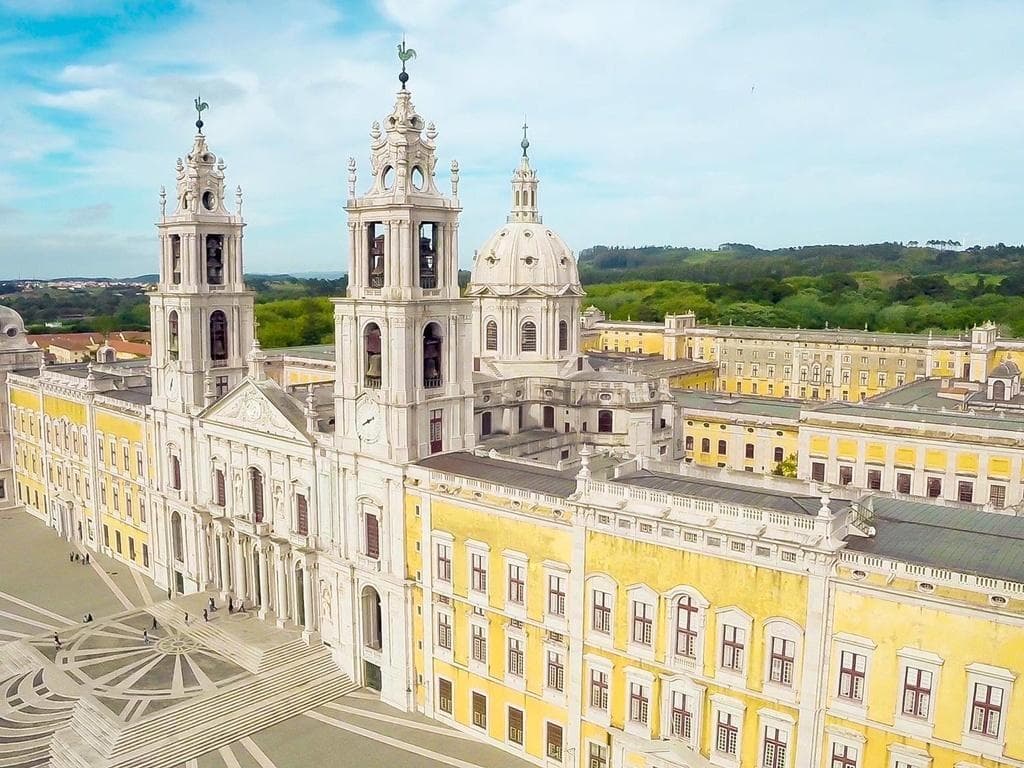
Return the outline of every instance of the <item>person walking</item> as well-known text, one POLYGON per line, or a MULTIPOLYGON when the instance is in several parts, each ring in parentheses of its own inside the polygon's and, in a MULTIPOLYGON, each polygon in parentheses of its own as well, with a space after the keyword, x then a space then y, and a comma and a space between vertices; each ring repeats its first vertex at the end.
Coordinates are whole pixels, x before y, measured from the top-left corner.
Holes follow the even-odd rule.
POLYGON ((172 599, 172 592, 170 587, 168 587, 167 592, 167 599, 170 600, 172 599))
POLYGON ((155 631, 159 628, 158 627, 157 618, 154 616, 152 620, 152 630, 155 631))
POLYGON ((148 631, 144 629, 143 632, 143 640, 144 644, 148 646, 150 643, 150 639, 148 633, 148 631))
POLYGON ((90 565, 90 553, 86 552, 84 561, 86 565, 90 565))
POLYGON ((231 599, 229 596, 228 601, 228 607, 229 615, 233 613, 234 610, 232 597, 231 599))
POLYGON ((62 644, 58 633, 54 631, 54 641, 56 650, 61 650, 62 644))
POLYGON ((73 551, 71 552, 69 552, 69 562, 73 562, 74 560, 74 555, 73 551))
POLYGON ((208 622, 208 609, 204 608, 203 612, 203 616, 204 622, 208 622))
POLYGON ((185 612, 184 615, 184 621, 186 625, 189 623, 189 616, 188 612, 185 612))
POLYGON ((212 612, 216 610, 216 606, 214 598, 211 596, 209 599, 208 604, 208 608, 210 612, 212 612))

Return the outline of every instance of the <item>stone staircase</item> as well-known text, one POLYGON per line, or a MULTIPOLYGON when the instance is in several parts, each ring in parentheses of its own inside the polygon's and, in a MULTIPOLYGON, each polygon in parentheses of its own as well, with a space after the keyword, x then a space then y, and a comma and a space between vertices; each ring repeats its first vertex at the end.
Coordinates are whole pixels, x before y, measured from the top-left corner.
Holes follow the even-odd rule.
POLYGON ((75 701, 50 690, 44 678, 44 670, 40 665, 0 681, 0 738, 0 766, 15 768, 43 767, 49 765, 49 745, 55 733, 65 728, 72 718, 75 701))
POLYGON ((36 668, 41 664, 39 659, 26 641, 22 640, 16 640, 0 645, 0 681, 7 679, 27 670, 36 668))

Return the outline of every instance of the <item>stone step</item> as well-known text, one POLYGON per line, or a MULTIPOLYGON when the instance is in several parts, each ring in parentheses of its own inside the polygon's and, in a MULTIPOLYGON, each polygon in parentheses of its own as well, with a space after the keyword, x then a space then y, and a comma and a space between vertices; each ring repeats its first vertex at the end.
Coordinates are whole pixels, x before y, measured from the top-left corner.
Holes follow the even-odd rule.
POLYGON ((39 666, 39 658, 26 640, 20 639, 15 641, 7 642, 0 646, 0 681, 14 676, 28 669, 39 666))
POLYGON ((259 671, 263 653, 260 649, 249 646, 212 624, 196 620, 190 614, 190 624, 185 624, 183 610, 170 603, 165 602, 150 606, 147 610, 166 626, 170 626, 180 632, 185 633, 196 639, 212 650, 228 658, 233 662, 250 672, 255 673, 259 671))

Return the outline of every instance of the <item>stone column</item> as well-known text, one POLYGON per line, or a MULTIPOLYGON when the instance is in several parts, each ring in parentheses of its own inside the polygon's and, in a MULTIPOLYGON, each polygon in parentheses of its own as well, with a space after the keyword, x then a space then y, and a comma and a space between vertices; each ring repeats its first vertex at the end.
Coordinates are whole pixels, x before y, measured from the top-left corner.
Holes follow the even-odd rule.
POLYGON ((270 603, 269 594, 268 565, 268 550, 266 544, 260 548, 258 557, 259 569, 259 593, 260 599, 259 618, 266 619, 270 603))
POLYGON ((234 558, 235 564, 234 582, 232 591, 236 597, 244 599, 246 595, 245 588, 245 562, 243 541, 243 537, 239 535, 236 539, 234 547, 234 558))
POLYGON ((313 597, 312 582, 313 576, 311 567, 308 561, 304 564, 303 571, 303 604, 304 612, 303 621, 305 633, 310 633, 314 631, 313 624, 313 597))
POLYGON ((226 600, 230 592, 230 580, 229 555, 226 531, 222 527, 218 536, 220 559, 220 594, 222 600, 226 600))
POLYGON ((289 617, 288 610, 288 593, 286 559, 285 557, 286 551, 282 545, 277 545, 276 558, 276 599, 274 605, 278 626, 282 628, 289 617))
POLYGON ((209 581, 209 538, 205 523, 204 523, 201 518, 197 520, 198 538, 198 572, 197 585, 199 591, 205 591, 209 581))

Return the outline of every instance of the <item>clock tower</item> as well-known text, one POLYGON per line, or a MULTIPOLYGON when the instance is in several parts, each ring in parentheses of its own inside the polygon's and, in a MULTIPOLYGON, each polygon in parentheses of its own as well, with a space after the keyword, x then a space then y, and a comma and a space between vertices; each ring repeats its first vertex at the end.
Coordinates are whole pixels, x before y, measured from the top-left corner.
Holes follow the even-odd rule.
MULTIPOLYGON (((246 373, 245 357, 253 336, 253 294, 244 287, 242 249, 244 223, 241 214, 241 189, 236 190, 234 214, 227 209, 224 161, 210 151, 199 118, 193 146, 184 161, 178 158, 176 188, 172 202, 161 188, 161 215, 158 224, 160 251, 159 283, 150 300, 152 343, 153 404, 158 408, 186 413, 198 411, 208 404, 208 395, 219 397, 239 383, 246 373), (173 212, 166 212, 169 201, 173 212)), ((197 99, 197 109, 207 107, 197 99)))

